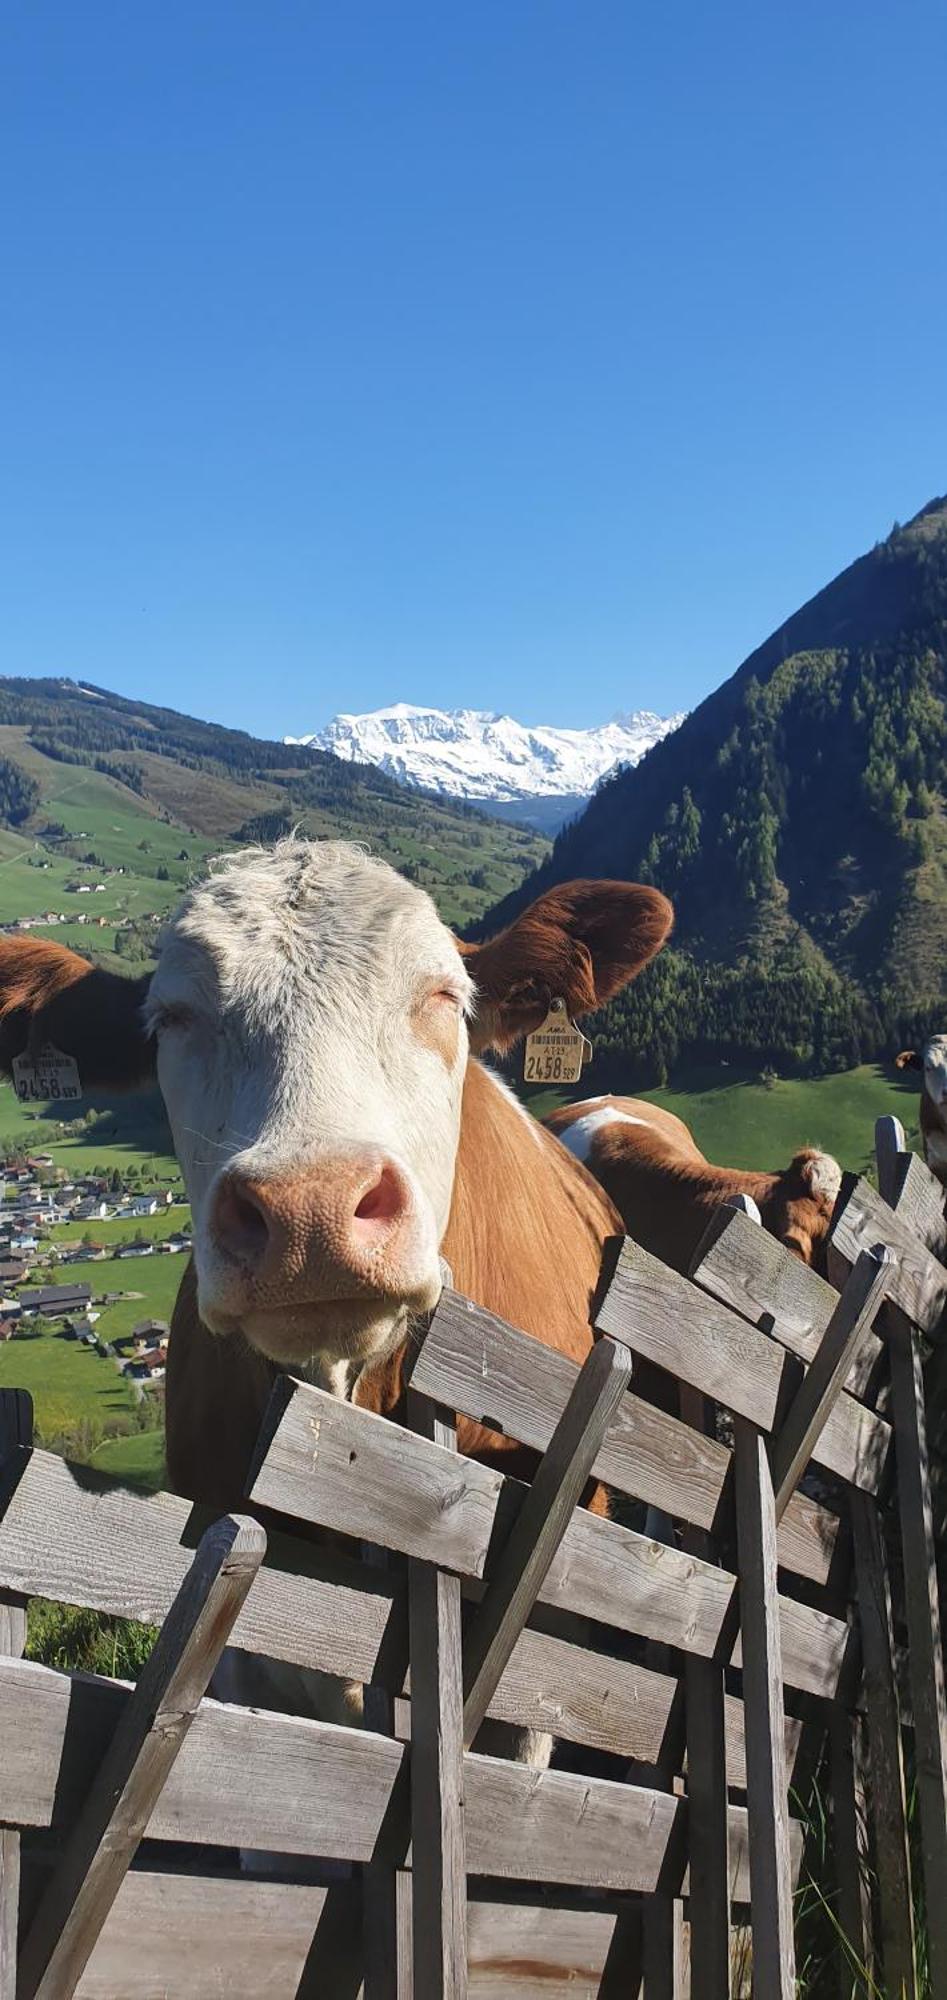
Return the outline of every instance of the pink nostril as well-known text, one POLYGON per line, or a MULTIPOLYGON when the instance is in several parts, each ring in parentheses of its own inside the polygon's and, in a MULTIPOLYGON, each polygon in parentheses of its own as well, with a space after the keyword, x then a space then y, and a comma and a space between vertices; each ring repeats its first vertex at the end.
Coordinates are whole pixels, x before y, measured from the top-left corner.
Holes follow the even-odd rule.
POLYGON ((219 1247, 227 1254, 251 1265, 258 1265, 262 1260, 270 1242, 270 1229, 264 1209, 246 1192, 242 1191, 231 1181, 225 1180, 219 1185, 214 1203, 213 1232, 219 1247))
POLYGON ((362 1193, 354 1212, 354 1221, 378 1224, 392 1224, 403 1214, 407 1206, 405 1191, 400 1176, 387 1164, 381 1170, 376 1180, 362 1193))

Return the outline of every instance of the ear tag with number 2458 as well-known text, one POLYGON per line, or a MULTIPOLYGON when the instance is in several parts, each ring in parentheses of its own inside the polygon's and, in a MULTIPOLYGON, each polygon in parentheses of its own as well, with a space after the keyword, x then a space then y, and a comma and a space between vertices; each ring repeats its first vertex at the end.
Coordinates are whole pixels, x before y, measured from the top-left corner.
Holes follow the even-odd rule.
POLYGON ((49 1043, 32 1055, 24 1054, 14 1058, 12 1065, 13 1082, 17 1097, 23 1102, 78 1100, 83 1094, 77 1065, 74 1059, 49 1043))
POLYGON ((524 1075, 526 1081, 536 1083, 573 1083, 580 1080, 583 1063, 592 1055, 592 1044, 570 1020, 563 999, 557 998, 552 1001, 546 1017, 540 1027, 526 1037, 524 1075))

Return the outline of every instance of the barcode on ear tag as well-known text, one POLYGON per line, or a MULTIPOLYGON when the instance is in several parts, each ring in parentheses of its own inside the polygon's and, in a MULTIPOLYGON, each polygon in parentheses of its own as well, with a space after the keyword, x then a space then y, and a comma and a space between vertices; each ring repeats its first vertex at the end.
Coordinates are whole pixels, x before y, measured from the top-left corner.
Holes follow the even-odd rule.
POLYGON ((554 1000, 543 1023, 525 1039, 524 1079, 532 1083, 558 1084, 573 1083, 580 1080, 583 1062, 591 1052, 591 1045, 583 1034, 568 1018, 563 1000, 554 1000))
POLYGON ((21 1102, 44 1102, 50 1100, 79 1100, 83 1094, 77 1064, 72 1057, 47 1044, 34 1056, 24 1054, 13 1059, 12 1071, 15 1093, 21 1102))

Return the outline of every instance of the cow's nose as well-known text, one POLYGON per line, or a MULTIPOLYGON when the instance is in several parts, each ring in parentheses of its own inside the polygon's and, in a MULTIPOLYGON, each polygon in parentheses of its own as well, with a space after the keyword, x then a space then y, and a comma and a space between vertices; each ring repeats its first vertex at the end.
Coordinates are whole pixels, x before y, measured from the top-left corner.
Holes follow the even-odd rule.
POLYGON ((412 1230, 414 1206, 410 1186, 401 1168, 386 1155, 374 1152, 325 1161, 317 1168, 286 1176, 255 1177, 232 1170, 220 1176, 214 1193, 210 1225, 217 1250, 259 1284, 297 1280, 306 1270, 321 1291, 320 1277, 333 1291, 341 1284, 371 1285, 379 1274, 379 1266, 396 1257, 412 1230))

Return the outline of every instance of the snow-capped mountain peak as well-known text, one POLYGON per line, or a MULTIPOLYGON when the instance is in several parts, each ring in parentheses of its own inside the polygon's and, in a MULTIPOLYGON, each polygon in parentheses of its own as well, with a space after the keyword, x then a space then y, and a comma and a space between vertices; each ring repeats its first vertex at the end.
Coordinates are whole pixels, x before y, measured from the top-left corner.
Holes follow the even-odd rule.
POLYGON ((346 760, 371 763, 402 783, 484 803, 557 798, 579 800, 591 794, 600 779, 619 764, 636 764, 650 747, 680 723, 682 715, 663 718, 649 711, 638 711, 595 728, 573 729, 523 725, 510 716, 467 709, 444 710, 399 703, 364 715, 340 714, 319 732, 282 739, 288 744, 312 745, 346 760))

